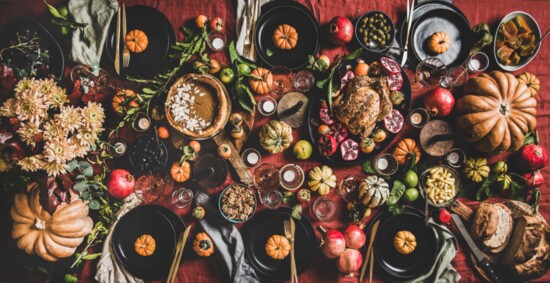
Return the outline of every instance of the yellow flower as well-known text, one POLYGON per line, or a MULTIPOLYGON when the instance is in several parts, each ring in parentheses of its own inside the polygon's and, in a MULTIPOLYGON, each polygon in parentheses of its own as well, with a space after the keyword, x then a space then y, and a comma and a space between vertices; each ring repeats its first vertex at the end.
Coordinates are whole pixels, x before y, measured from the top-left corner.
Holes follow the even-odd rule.
POLYGON ((48 108, 43 98, 38 91, 28 90, 16 97, 15 108, 15 113, 18 119, 22 121, 27 121, 36 122, 40 123, 45 116, 48 108))
POLYGON ((35 79, 33 78, 22 78, 17 84, 14 90, 16 94, 19 94, 23 92, 34 88, 35 86, 35 79))
POLYGON ((82 125, 82 116, 80 112, 80 109, 72 107, 73 106, 67 106, 63 107, 62 105, 60 113, 56 115, 56 120, 60 122, 63 126, 64 127, 68 128, 68 132, 72 132, 82 125))
POLYGON ((82 109, 82 113, 84 122, 84 125, 93 129, 100 129, 105 119, 105 115, 103 109, 100 104, 91 102, 89 102, 87 106, 82 109))
POLYGON ((22 123, 17 131, 22 141, 26 143, 27 145, 34 146, 36 143, 36 137, 43 131, 41 131, 36 123, 27 122, 23 122, 25 123, 22 123))
POLYGON ((10 161, 8 156, 4 156, 0 155, 0 172, 6 172, 12 169, 12 165, 10 161))
POLYGON ((47 94, 48 98, 47 103, 50 104, 52 108, 59 108, 65 104, 69 102, 68 96, 66 94, 65 89, 59 88, 60 87, 55 87, 50 90, 52 91, 47 94))
POLYGON ((68 165, 64 164, 54 163, 48 163, 47 165, 46 163, 45 169, 47 172, 49 176, 57 177, 58 175, 66 173, 68 169, 68 165))
POLYGON ((69 140, 65 138, 56 138, 47 142, 44 147, 44 153, 46 160, 50 163, 54 163, 61 164, 66 162, 75 158, 75 147, 71 144, 69 140))
POLYGON ((69 130, 68 127, 64 126, 60 120, 59 119, 55 119, 49 121, 45 123, 43 127, 44 129, 44 140, 46 141, 50 141, 54 139, 61 138, 65 138, 68 134, 69 130))
POLYGON ((43 160, 43 155, 39 154, 38 155, 30 156, 20 160, 16 163, 25 171, 27 171, 34 172, 38 170, 45 169, 44 167, 48 164, 43 160))

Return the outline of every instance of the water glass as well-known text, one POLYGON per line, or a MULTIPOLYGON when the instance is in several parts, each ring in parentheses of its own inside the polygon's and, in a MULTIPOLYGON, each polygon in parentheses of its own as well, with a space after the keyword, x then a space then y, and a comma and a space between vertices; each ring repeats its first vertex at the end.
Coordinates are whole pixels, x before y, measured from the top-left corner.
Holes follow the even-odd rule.
POLYGON ((266 208, 271 209, 275 209, 279 208, 283 201, 283 197, 280 191, 276 190, 272 191, 269 191, 261 193, 261 201, 266 208))
POLYGON ((271 85, 269 87, 272 93, 275 97, 279 97, 291 91, 294 84, 294 78, 291 70, 286 67, 282 66, 275 66, 270 70, 272 74, 273 78, 271 85))
POLYGON ((486 70, 488 68, 489 64, 489 58, 486 53, 481 52, 477 52, 468 57, 468 58, 465 64, 466 67, 468 71, 473 73, 482 72, 486 70))
POLYGON ((294 79, 294 88, 299 91, 302 92, 306 92, 310 90, 310 89, 313 85, 315 81, 315 79, 313 73, 307 70, 302 70, 295 74, 294 79))
POLYGON ((437 58, 427 58, 418 64, 416 71, 416 82, 420 83, 423 87, 431 87, 438 86, 444 78, 446 74, 447 69, 445 63, 441 60, 437 58))
POLYGON ((181 189, 176 190, 172 193, 171 200, 171 204, 177 208, 181 209, 185 208, 191 204, 194 195, 192 191, 188 189, 184 188, 179 188, 181 189))
POLYGON ((320 221, 325 222, 329 222, 335 219, 336 218, 336 214, 337 208, 335 202, 330 199, 326 197, 320 197, 315 200, 315 201, 313 205, 313 211, 316 218, 320 221))
POLYGON ((468 72, 466 68, 462 66, 457 66, 448 70, 443 81, 441 82, 441 86, 447 88, 451 88, 460 86, 465 83, 468 79, 468 72))

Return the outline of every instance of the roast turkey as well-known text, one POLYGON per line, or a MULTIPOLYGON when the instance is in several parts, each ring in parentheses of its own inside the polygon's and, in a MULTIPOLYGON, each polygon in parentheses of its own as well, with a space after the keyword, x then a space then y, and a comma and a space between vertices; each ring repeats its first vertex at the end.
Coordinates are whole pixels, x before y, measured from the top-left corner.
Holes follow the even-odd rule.
POLYGON ((362 137, 366 137, 370 135, 375 127, 376 122, 383 120, 386 116, 390 114, 392 110, 392 104, 390 98, 390 93, 385 78, 372 78, 365 76, 356 76, 349 81, 343 94, 337 97, 333 104, 335 117, 347 127, 351 133, 362 137))

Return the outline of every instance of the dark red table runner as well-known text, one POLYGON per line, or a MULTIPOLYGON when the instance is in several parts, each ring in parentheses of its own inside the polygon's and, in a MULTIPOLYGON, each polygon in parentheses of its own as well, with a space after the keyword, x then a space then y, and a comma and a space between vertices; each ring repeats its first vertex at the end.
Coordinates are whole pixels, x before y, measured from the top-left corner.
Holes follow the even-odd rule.
MULTIPOLYGON (((210 17, 220 17, 225 21, 226 32, 229 39, 235 39, 236 0, 217 1, 213 0, 162 1, 156 0, 126 0, 127 5, 148 5, 156 8, 165 14, 176 29, 199 14, 204 14, 210 17)), ((481 22, 490 23, 493 31, 502 17, 512 11, 521 10, 534 15, 544 33, 550 26, 550 1, 536 0, 513 1, 509 0, 457 0, 453 3, 462 10, 472 26, 481 22)), ((356 12, 363 13, 370 10, 379 10, 388 14, 399 25, 405 12, 406 1, 316 0, 298 0, 312 10, 321 25, 338 15, 353 17, 356 12)), ((550 150, 550 110, 546 104, 550 102, 550 68, 548 64, 550 60, 550 43, 546 42, 542 46, 538 56, 526 67, 519 72, 528 71, 537 75, 541 82, 541 90, 537 98, 538 105, 537 110, 538 127, 542 145, 550 150)), ((224 270, 213 257, 206 259, 193 257, 182 265, 178 274, 177 282, 227 282, 224 270)), ((0 4, 0 27, 13 18, 20 16, 35 18, 46 22, 48 18, 46 8, 42 1, 32 1, 2 0, 0 4)), ((328 282, 345 281, 356 282, 357 279, 343 278, 336 268, 336 264, 317 251, 312 264, 308 270, 300 275, 300 282, 328 282)), ((16 259, 10 252, 1 252, 0 257, 0 282, 20 282, 28 280, 16 259)), ((462 277, 461 282, 481 282, 464 253, 466 246, 459 236, 459 251, 452 263, 462 277)), ((13 250, 15 245, 9 237, 9 206, 2 204, 0 211, 0 250, 13 250)), ((296 161, 291 152, 265 157, 262 162, 269 162, 278 165, 294 162, 306 169, 322 164, 318 160, 296 161)), ((543 170, 545 182, 542 188, 542 198, 540 204, 540 212, 546 219, 550 219, 550 192, 548 188, 550 184, 550 166, 543 170)), ((95 260, 93 264, 87 263, 79 276, 79 282, 94 282, 95 260)), ((335 168, 336 175, 340 178, 348 174, 361 174, 360 166, 345 168, 335 168)), ((344 48, 327 48, 322 45, 321 53, 332 57, 347 52, 344 48)), ((344 228, 346 216, 342 214, 338 219, 322 225, 328 228, 344 228)), ((257 135, 258 128, 266 122, 268 118, 258 118, 255 124, 253 135, 257 135)), ((306 138, 305 129, 293 132, 295 140, 306 138)), ((214 57, 227 63, 227 54, 217 53, 214 57)), ((401 132, 401 136, 411 136, 418 134, 409 129, 401 132)), ((179 215, 184 215, 187 223, 193 222, 186 211, 178 211, 179 215)), ((413 89, 414 98, 421 96, 424 91, 420 89, 413 89)), ((550 272, 544 277, 537 282, 550 282, 550 272)), ((476 207, 476 202, 463 199, 466 204, 476 207)), ((50 0, 50 4, 60 4, 66 1, 50 0)), ((216 195, 223 187, 210 191, 216 195)), ((333 192, 331 197, 343 204, 333 192)), ((259 146, 251 140, 250 146, 259 146)), ((233 183, 230 177, 225 184, 233 183)), ((408 69, 409 76, 414 73, 408 69)), ((498 197, 490 200, 499 201, 498 197)))

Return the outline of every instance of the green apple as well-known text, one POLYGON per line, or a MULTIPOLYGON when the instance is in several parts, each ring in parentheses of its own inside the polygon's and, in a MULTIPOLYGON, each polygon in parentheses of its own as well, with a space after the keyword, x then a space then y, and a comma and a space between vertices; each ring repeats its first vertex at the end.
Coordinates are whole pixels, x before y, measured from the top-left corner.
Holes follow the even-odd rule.
POLYGON ((227 67, 225 68, 223 68, 220 74, 220 78, 223 83, 227 84, 232 82, 235 76, 234 72, 231 68, 227 67))

